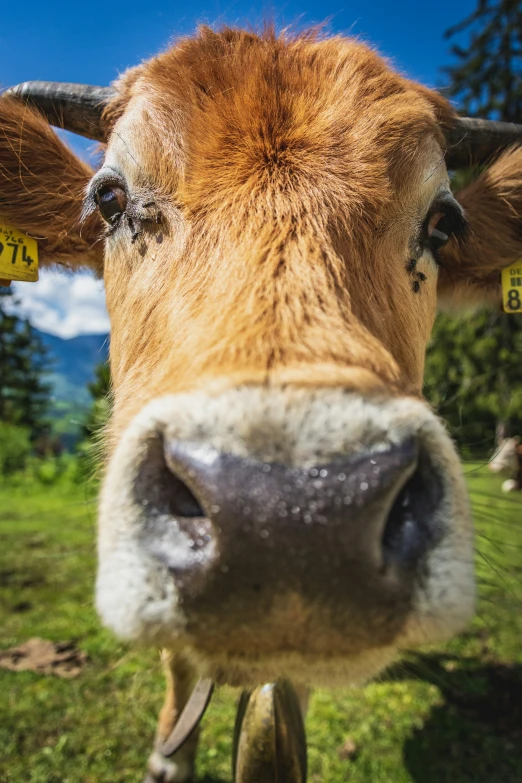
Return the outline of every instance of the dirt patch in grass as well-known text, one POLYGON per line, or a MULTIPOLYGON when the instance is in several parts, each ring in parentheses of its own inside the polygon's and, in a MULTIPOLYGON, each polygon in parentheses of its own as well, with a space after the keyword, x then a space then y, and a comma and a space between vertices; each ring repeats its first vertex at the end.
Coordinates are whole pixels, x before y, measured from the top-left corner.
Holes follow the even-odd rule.
POLYGON ((31 671, 44 675, 52 675, 68 679, 75 677, 80 673, 86 662, 87 658, 86 654, 75 646, 73 642, 60 642, 54 643, 50 641, 38 638, 32 638, 23 644, 0 652, 0 667, 14 672, 31 671))

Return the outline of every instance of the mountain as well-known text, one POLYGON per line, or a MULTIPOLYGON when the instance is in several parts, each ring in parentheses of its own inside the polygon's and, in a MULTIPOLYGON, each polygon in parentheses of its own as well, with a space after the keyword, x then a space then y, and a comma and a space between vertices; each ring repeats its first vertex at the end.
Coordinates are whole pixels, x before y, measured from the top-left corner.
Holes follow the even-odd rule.
POLYGON ((60 437, 66 448, 72 448, 81 436, 81 427, 92 401, 87 385, 94 380, 94 370, 96 366, 108 360, 109 334, 86 334, 66 339, 36 330, 48 353, 49 366, 48 379, 52 387, 52 402, 51 417, 53 421, 53 431, 60 437))
POLYGON ((67 339, 36 330, 48 352, 50 364, 49 380, 53 388, 53 396, 57 402, 68 402, 75 403, 81 407, 89 407, 91 399, 86 385, 94 379, 94 369, 98 363, 107 361, 108 356, 109 334, 86 334, 67 339))

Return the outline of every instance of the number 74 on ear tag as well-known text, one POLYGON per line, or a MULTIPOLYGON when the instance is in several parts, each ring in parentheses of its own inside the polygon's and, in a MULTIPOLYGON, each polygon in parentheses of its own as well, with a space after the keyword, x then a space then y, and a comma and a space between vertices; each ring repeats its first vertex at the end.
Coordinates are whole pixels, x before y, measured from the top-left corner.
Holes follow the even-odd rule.
POLYGON ((508 313, 522 313, 522 258, 513 265, 502 269, 502 294, 504 311, 508 313))
POLYGON ((15 280, 33 282, 38 280, 38 246, 36 240, 16 229, 0 223, 0 280, 10 281, 15 280))

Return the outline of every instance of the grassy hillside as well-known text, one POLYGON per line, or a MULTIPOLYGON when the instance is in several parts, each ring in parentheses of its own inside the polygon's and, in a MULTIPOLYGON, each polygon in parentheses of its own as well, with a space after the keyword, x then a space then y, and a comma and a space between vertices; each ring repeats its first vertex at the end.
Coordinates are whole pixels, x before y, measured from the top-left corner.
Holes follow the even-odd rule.
MULTIPOLYGON (((88 655, 88 664, 78 678, 70 681, 35 674, 0 671, 0 780, 4 783, 116 783, 141 780, 163 694, 163 680, 156 651, 135 652, 120 644, 99 627, 92 600, 95 559, 95 504, 91 493, 78 486, 0 488, 0 647, 7 648, 35 635, 52 640, 75 640, 88 655)), ((501 496, 498 480, 475 468, 468 468, 479 536, 477 558, 480 581, 479 615, 467 632, 448 645, 408 656, 406 665, 396 666, 366 689, 334 693, 318 691, 312 699, 308 722, 310 783, 514 783, 522 778, 522 497, 501 496)), ((230 782, 230 753, 236 694, 223 689, 216 695, 205 718, 199 758, 199 777, 207 783, 230 782)))

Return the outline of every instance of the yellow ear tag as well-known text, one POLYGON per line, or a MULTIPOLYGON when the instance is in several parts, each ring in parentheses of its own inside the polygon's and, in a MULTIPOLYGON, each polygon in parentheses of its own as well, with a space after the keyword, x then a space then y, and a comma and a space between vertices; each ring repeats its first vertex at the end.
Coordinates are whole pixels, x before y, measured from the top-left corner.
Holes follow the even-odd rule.
POLYGON ((502 287, 503 307, 505 312, 510 313, 522 313, 522 258, 512 265, 502 270, 502 287))
POLYGON ((8 283, 13 280, 33 282, 38 280, 38 246, 36 240, 16 229, 0 223, 0 281, 8 283))

